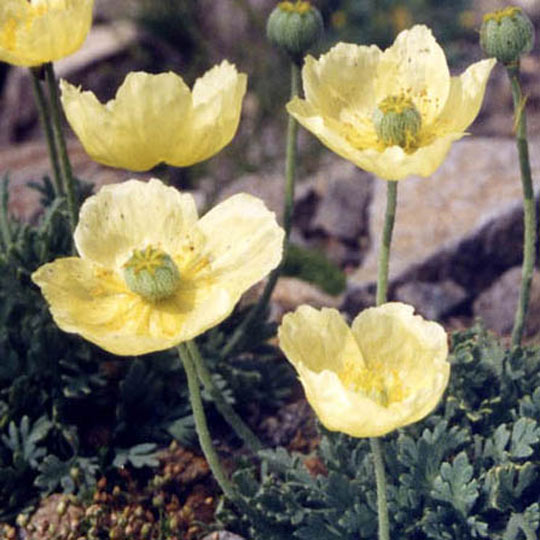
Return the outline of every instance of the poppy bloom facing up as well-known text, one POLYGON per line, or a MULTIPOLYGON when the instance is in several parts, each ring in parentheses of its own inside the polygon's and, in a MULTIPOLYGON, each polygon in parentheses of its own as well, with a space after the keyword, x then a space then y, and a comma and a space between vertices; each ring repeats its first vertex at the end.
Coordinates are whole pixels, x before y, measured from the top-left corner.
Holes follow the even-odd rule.
POLYGON ((287 105, 288 112, 302 125, 316 136, 330 149, 358 166, 387 180, 399 180, 413 174, 429 177, 443 161, 453 141, 463 137, 467 128, 478 114, 484 95, 486 83, 495 61, 491 59, 472 64, 459 78, 450 76, 444 53, 427 27, 420 25, 400 33, 392 46, 383 52, 378 47, 339 43, 318 60, 308 55, 302 73, 306 100, 295 98, 287 105))
POLYGON ((152 178, 148 183, 132 180, 104 187, 83 204, 74 237, 79 257, 60 258, 39 268, 32 276, 33 281, 40 286, 56 323, 63 331, 77 333, 111 353, 119 355, 136 355, 166 349, 193 338, 220 322, 230 314, 243 292, 277 266, 282 256, 283 231, 262 201, 248 194, 238 194, 221 203, 199 219, 193 198, 152 178))

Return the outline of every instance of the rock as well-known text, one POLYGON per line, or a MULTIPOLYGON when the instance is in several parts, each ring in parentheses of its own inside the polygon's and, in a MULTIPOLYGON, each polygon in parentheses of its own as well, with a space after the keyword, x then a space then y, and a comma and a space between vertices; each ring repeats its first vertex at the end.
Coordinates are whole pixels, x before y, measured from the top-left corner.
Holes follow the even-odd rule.
POLYGON ((202 540, 245 540, 244 538, 233 533, 226 531, 217 531, 205 536, 202 540))
MULTIPOLYGON (((518 301, 521 282, 521 266, 516 266, 507 271, 475 300, 473 307, 474 315, 481 318, 488 328, 500 335, 509 335, 512 331, 515 313, 518 301)), ((528 315, 527 317, 525 335, 532 336, 540 333, 540 271, 534 270, 528 315)))
MULTIPOLYGON (((0 149, 0 162, 2 167, 0 175, 6 174, 9 179, 9 191, 10 195, 9 208, 11 214, 20 219, 28 221, 33 219, 41 210, 39 193, 27 185, 27 181, 41 182, 43 177, 52 173, 46 145, 41 142, 31 142, 16 146, 0 149)), ((150 174, 142 174, 127 172, 122 169, 114 169, 97 164, 89 158, 77 140, 69 140, 67 146, 74 173, 77 177, 94 184, 96 189, 105 184, 123 181, 129 178, 149 178, 150 174)))
POLYGON ((409 282, 397 287, 394 292, 392 299, 415 306, 415 311, 429 320, 439 320, 448 315, 467 299, 467 292, 460 286, 450 280, 446 280, 438 283, 421 282, 417 281, 409 282))
MULTIPOLYGON (((334 155, 327 155, 321 162, 320 168, 306 180, 298 179, 295 192, 294 222, 291 238, 294 243, 322 250, 330 259, 340 266, 357 265, 363 252, 362 247, 368 244, 368 226, 367 211, 372 194, 372 176, 362 171, 350 163, 334 155)), ((247 192, 264 200, 269 208, 274 211, 281 222, 283 210, 284 184, 283 173, 264 172, 262 173, 245 175, 229 183, 220 191, 218 199, 222 200, 236 193, 247 192)))
MULTIPOLYGON (((476 294, 489 285, 501 272, 520 262, 522 254, 522 196, 515 141, 508 139, 464 139, 454 144, 446 160, 431 178, 424 179, 413 177, 399 182, 397 211, 390 263, 390 277, 394 282, 419 281, 433 282, 451 279, 470 293, 476 294)), ((374 188, 374 195, 370 210, 370 227, 373 240, 371 247, 361 267, 351 277, 351 291, 375 283, 380 238, 383 224, 386 199, 386 181, 376 181, 374 188)), ((540 173, 540 154, 531 153, 533 177, 540 173)), ((537 138, 529 143, 534 149, 540 142, 537 138)))
POLYGON ((264 200, 269 209, 276 213, 277 218, 281 222, 283 210, 284 190, 284 183, 283 174, 267 172, 256 174, 251 174, 243 176, 231 182, 222 189, 220 191, 218 198, 219 202, 237 193, 248 193, 264 200))
POLYGON ((276 308, 275 319, 280 321, 284 314, 295 309, 302 304, 307 304, 318 309, 324 307, 332 307, 336 308, 342 303, 342 296, 331 296, 323 292, 316 286, 296 278, 290 277, 281 277, 278 282, 272 296, 272 302, 276 308))

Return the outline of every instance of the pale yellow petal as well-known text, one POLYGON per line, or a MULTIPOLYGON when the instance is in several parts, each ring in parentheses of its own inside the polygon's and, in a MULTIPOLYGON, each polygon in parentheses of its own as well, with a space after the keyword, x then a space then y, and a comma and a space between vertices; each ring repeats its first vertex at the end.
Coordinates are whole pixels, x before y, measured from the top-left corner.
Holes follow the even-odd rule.
POLYGON ((424 390, 406 402, 393 403, 389 407, 385 407, 370 399, 360 394, 352 392, 346 389, 335 372, 327 370, 319 372, 309 370, 305 365, 299 364, 297 368, 306 397, 322 424, 329 430, 342 432, 354 437, 378 437, 423 418, 436 406, 446 386, 446 381, 437 381, 437 387, 424 390))
POLYGON ((113 117, 108 108, 100 103, 91 91, 83 91, 64 80, 60 80, 60 84, 62 105, 69 124, 81 142, 89 156, 93 159, 107 165, 113 166, 118 161, 117 154, 130 152, 129 146, 124 145, 125 139, 118 136, 113 117))
POLYGON ((188 166, 209 158, 218 152, 231 141, 237 130, 240 119, 243 98, 245 94, 247 85, 247 76, 242 73, 238 73, 235 66, 225 61, 212 68, 196 81, 192 91, 193 109, 190 119, 186 119, 186 126, 190 126, 188 136, 178 136, 174 138, 166 159, 167 163, 176 166, 188 166))
POLYGON ((167 349, 196 336, 223 320, 231 311, 234 305, 226 291, 213 287, 198 289, 191 283, 185 283, 174 297, 166 301, 153 304, 147 302, 126 288, 121 277, 116 273, 94 263, 77 258, 64 258, 43 266, 32 275, 34 282, 40 286, 47 301, 56 324, 64 331, 78 334, 109 352, 119 355, 137 355, 167 349))
POLYGON ((465 135, 464 133, 450 133, 441 137, 434 137, 432 144, 418 148, 414 153, 408 153, 398 146, 389 147, 382 151, 367 145, 373 144, 373 130, 362 131, 360 126, 357 134, 355 127, 337 123, 323 117, 305 100, 295 99, 288 104, 287 110, 299 123, 314 134, 320 141, 337 154, 365 170, 373 173, 386 180, 400 180, 411 175, 430 176, 440 165, 450 149, 451 143, 465 135), (365 142, 366 146, 358 149, 351 141, 365 142))
POLYGON ((134 170, 146 170, 162 162, 170 162, 169 155, 173 152, 179 141, 186 141, 192 135, 188 127, 191 121, 192 101, 190 90, 181 78, 172 72, 155 74, 140 72, 131 72, 117 91, 115 100, 109 106, 114 119, 117 132, 116 137, 126 139, 122 144, 130 150, 128 156, 117 155, 117 166, 134 170), (139 160, 144 163, 144 168, 140 165, 135 166, 139 160))
POLYGON ((384 365, 398 372, 401 380, 409 390, 416 392, 425 388, 431 388, 436 375, 442 371, 448 371, 448 352, 447 337, 443 328, 437 323, 425 320, 420 316, 414 314, 414 307, 402 303, 392 302, 373 308, 369 308, 360 313, 353 322, 352 331, 368 366, 384 365))
POLYGON ((480 61, 468 67, 467 70, 458 77, 452 77, 450 91, 446 104, 437 121, 437 127, 442 133, 455 132, 464 132, 474 120, 478 114, 484 97, 486 85, 492 69, 497 62, 493 58, 480 61))
POLYGON ((149 245, 159 248, 173 256, 182 251, 184 245, 189 241, 197 219, 197 211, 193 197, 189 194, 183 194, 171 187, 166 186, 158 180, 152 179, 148 182, 133 180, 103 187, 97 194, 87 199, 81 209, 79 222, 74 234, 75 244, 80 255, 110 268, 119 268, 131 255, 133 248, 141 249, 149 245))
POLYGON ((355 163, 385 180, 401 180, 412 175, 427 177, 431 176, 443 162, 453 142, 463 137, 466 133, 451 133, 434 139, 431 144, 418 148, 414 153, 408 153, 398 146, 387 147, 383 152, 373 149, 367 149, 362 154, 362 158, 355 163), (360 163, 366 163, 363 167, 360 163))
POLYGON ((204 274, 204 279, 208 279, 229 291, 233 297, 237 297, 267 274, 278 265, 282 258, 284 231, 277 223, 274 213, 269 211, 261 200, 248 194, 238 194, 220 203, 200 219, 197 228, 204 237, 204 245, 200 255, 211 262, 204 274))
POLYGON ((91 26, 92 18, 93 0, 71 0, 44 2, 34 2, 30 3, 25 0, 4 0, 0 8, 0 60, 19 66, 36 66, 62 58, 78 50, 84 41, 91 26))
POLYGON ((111 166, 137 171, 147 170, 168 159, 170 153, 177 145, 176 140, 188 138, 191 110, 191 95, 189 89, 180 77, 171 72, 154 75, 142 72, 131 72, 126 78, 118 90, 115 99, 102 106, 92 92, 83 92, 62 81, 62 102, 69 122, 87 152, 95 161, 111 166))
POLYGON ((324 308, 320 311, 306 305, 302 305, 293 313, 289 313, 284 316, 278 331, 279 344, 289 361, 296 366, 303 365, 308 370, 318 373, 326 370, 339 371, 347 358, 354 358, 359 365, 363 365, 362 355, 350 330, 343 318, 337 310, 324 308))
POLYGON ((309 55, 306 59, 302 72, 303 86, 306 99, 320 114, 339 119, 345 109, 348 113, 371 114, 376 103, 373 85, 373 81, 381 54, 380 49, 373 45, 368 47, 344 43, 339 43, 317 61, 309 55))
POLYGON ((445 56, 443 51, 434 38, 430 29, 422 25, 416 25, 412 29, 401 32, 397 37, 393 45, 384 51, 380 59, 375 80, 375 88, 378 103, 388 96, 398 96, 403 94, 409 96, 421 113, 423 123, 429 127, 439 115, 446 103, 450 89, 450 76, 445 56))

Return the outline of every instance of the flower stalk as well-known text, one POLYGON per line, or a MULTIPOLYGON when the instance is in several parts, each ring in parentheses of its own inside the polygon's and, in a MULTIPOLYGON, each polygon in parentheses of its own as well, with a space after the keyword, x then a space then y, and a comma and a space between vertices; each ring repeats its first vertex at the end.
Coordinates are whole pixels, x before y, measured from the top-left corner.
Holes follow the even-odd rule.
POLYGON ((372 437, 370 440, 370 445, 375 467, 375 473, 377 489, 378 530, 379 540, 390 540, 389 531, 389 527, 388 510, 386 492, 386 483, 383 456, 383 452, 381 442, 379 438, 372 437))
POLYGON ((71 228, 73 232, 77 224, 78 208, 72 169, 67 150, 62 128, 61 117, 62 119, 57 84, 53 64, 50 62, 44 64, 45 77, 49 93, 54 140, 58 151, 63 185, 63 189, 67 197, 68 210, 71 228))
POLYGON ((37 108, 41 126, 44 132, 53 173, 53 183, 56 197, 63 194, 62 178, 59 163, 58 154, 55 142, 53 128, 49 111, 45 95, 43 91, 38 73, 35 70, 39 68, 30 68, 32 84, 32 89, 37 108))
POLYGON ((184 367, 187 379, 190 401, 195 422, 195 425, 202 451, 208 463, 213 475, 226 497, 232 500, 236 499, 233 487, 222 468, 219 459, 212 442, 207 423, 202 402, 196 368, 189 352, 188 347, 184 344, 178 345, 178 352, 184 367))
POLYGON ((189 353, 195 366, 198 377, 205 389, 212 397, 217 410, 251 451, 256 452, 262 448, 262 444, 257 437, 234 410, 228 402, 224 398, 222 394, 213 381, 210 373, 195 341, 187 341, 186 346, 189 353))
MULTIPOLYGON (((397 202, 397 181, 387 181, 387 196, 384 225, 379 255, 376 297, 376 306, 381 305, 387 301, 390 250, 395 218, 397 202)), ((379 540, 390 540, 388 511, 383 453, 382 445, 379 438, 371 437, 370 442, 375 468, 377 492, 378 526, 378 530, 379 540)))
POLYGON ((523 336, 529 303, 531 287, 534 269, 537 235, 537 227, 536 204, 534 194, 529 157, 525 108, 525 99, 522 93, 519 77, 519 61, 507 65, 507 73, 510 80, 515 114, 515 128, 524 202, 524 240, 521 287, 514 322, 511 341, 513 346, 519 346, 523 336))
MULTIPOLYGON (((222 357, 224 358, 231 354, 243 340, 253 322, 264 313, 278 280, 284 262, 286 258, 293 217, 296 171, 298 122, 289 114, 287 130, 285 176, 283 222, 283 226, 285 233, 282 263, 277 268, 273 270, 269 277, 263 292, 257 303, 253 306, 244 319, 238 326, 233 334, 222 350, 222 357)), ((299 95, 301 83, 301 74, 299 66, 293 61, 291 65, 291 99, 299 95)))
POLYGON ((395 181, 387 181, 387 196, 384 225, 379 255, 378 264, 377 289, 376 294, 376 305, 381 305, 387 301, 387 296, 389 269, 389 260, 391 243, 395 218, 397 202, 397 187, 398 183, 395 181))

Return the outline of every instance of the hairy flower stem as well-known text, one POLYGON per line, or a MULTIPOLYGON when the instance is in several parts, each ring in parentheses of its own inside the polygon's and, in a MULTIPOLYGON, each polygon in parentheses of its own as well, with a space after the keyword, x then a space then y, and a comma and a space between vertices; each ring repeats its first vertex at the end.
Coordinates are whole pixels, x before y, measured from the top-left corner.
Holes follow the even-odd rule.
POLYGON ((199 383, 195 366, 187 347, 183 344, 178 346, 178 352, 184 367, 187 379, 190 401, 200 445, 206 459, 214 477, 227 498, 232 501, 236 501, 236 495, 233 487, 223 470, 220 463, 219 458, 213 446, 206 419, 201 397, 199 383))
POLYGON ((63 182, 64 190, 67 196, 67 202, 71 228, 74 232, 77 222, 78 211, 73 175, 63 133, 61 119, 61 109, 59 103, 58 89, 53 65, 50 61, 49 63, 44 64, 45 76, 49 93, 49 97, 51 108, 52 123, 54 138, 60 159, 60 168, 63 182))
POLYGON ((532 181, 528 147, 525 107, 525 100, 522 93, 519 77, 519 63, 507 65, 507 72, 511 85, 515 116, 515 128, 524 200, 524 241, 522 271, 522 278, 519 298, 514 321, 511 341, 513 346, 519 346, 522 338, 529 304, 531 286, 533 275, 537 236, 537 226, 536 205, 532 181))
POLYGON ((257 437, 234 410, 230 404, 226 401, 218 387, 214 384, 213 380, 199 349, 194 341, 188 341, 186 346, 191 357, 195 365, 197 374, 206 391, 210 394, 218 411, 240 438, 252 452, 256 452, 262 448, 262 444, 257 437))
POLYGON ((51 119, 46 99, 37 70, 41 68, 30 68, 32 84, 32 89, 37 108, 40 121, 45 137, 53 173, 53 183, 56 197, 63 195, 63 189, 58 154, 54 138, 53 128, 51 123, 51 119))
POLYGON ((377 489, 378 530, 378 536, 379 540, 390 540, 389 531, 389 524, 386 491, 386 484, 382 446, 380 439, 375 437, 369 439, 375 467, 375 473, 377 489))
POLYGON ((376 306, 381 305, 387 301, 388 278, 389 272, 389 263, 390 249, 395 218, 397 201, 397 181, 387 181, 387 199, 383 232, 379 255, 378 264, 377 289, 376 296, 376 306))
MULTIPOLYGON (((288 243, 291 230, 294 205, 296 166, 298 122, 289 114, 287 131, 286 154, 285 186, 283 220, 283 226, 285 233, 282 263, 270 274, 264 290, 257 303, 253 306, 244 319, 238 326, 222 351, 222 358, 227 357, 243 340, 253 322, 264 313, 277 282, 287 254, 288 243)), ((301 82, 300 73, 300 67, 295 63, 291 61, 291 99, 299 95, 301 82)))
MULTIPOLYGON (((390 250, 396 211, 397 201, 397 182, 393 181, 387 181, 387 199, 383 232, 379 255, 376 300, 377 307, 387 301, 390 250)), ((387 502, 385 473, 382 444, 379 438, 370 438, 370 442, 375 468, 375 473, 377 489, 378 531, 378 536, 379 540, 390 540, 389 529, 388 507, 387 502)))

